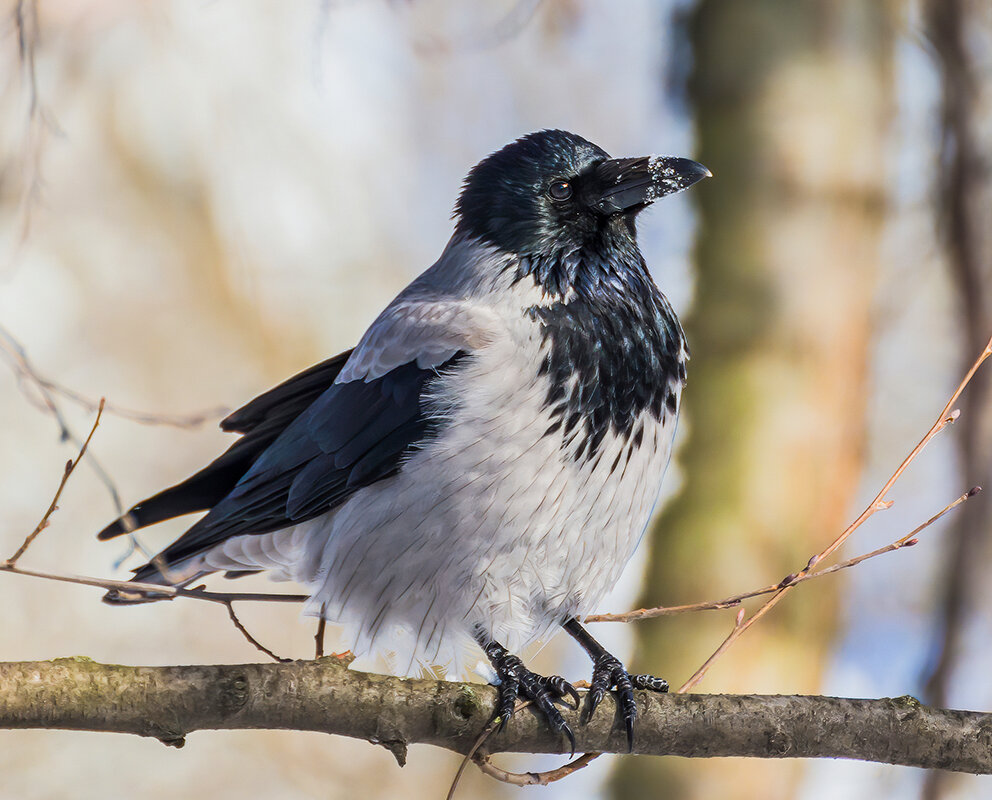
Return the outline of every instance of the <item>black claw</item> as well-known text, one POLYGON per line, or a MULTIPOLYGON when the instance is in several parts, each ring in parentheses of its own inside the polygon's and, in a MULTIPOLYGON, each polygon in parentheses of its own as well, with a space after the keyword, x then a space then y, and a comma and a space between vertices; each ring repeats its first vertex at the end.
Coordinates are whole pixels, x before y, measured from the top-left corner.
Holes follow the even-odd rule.
POLYGON ((582 723, 587 723, 609 689, 616 689, 618 711, 624 722, 628 744, 628 753, 633 751, 633 728, 638 712, 633 689, 644 689, 667 693, 669 687, 667 681, 648 675, 630 675, 617 658, 604 651, 595 658, 593 675, 585 707, 581 717, 582 723))
POLYGON ((568 696, 571 700, 574 708, 579 708, 581 701, 580 696, 572 684, 560 676, 539 676, 540 681, 543 686, 547 688, 555 695, 556 699, 564 700, 568 696))
POLYGON ((585 724, 590 720, 607 692, 615 683, 613 673, 619 661, 607 653, 603 653, 594 660, 594 667, 593 674, 586 700, 586 704, 580 719, 585 724))
POLYGON ((576 707, 578 707, 579 697, 573 686, 560 676, 541 676, 527 669, 519 658, 506 651, 501 645, 494 642, 486 645, 484 649, 500 680, 498 711, 499 720, 498 730, 502 730, 513 715, 517 696, 521 695, 532 701, 538 712, 544 716, 550 728, 557 733, 565 735, 570 744, 571 753, 574 757, 576 743, 573 733, 559 710, 555 705, 555 701, 564 699, 566 695, 574 698, 576 707))
POLYGON ((615 677, 616 689, 618 694, 620 711, 626 727, 628 746, 628 753, 633 751, 633 725, 638 713, 633 691, 633 684, 625 669, 621 666, 612 673, 615 677))
POLYGON ((497 730, 501 731, 505 728, 509 720, 513 715, 517 696, 519 691, 519 682, 508 675, 500 679, 502 680, 499 686, 499 700, 497 712, 500 719, 497 730))
POLYGON ((580 721, 584 724, 588 722, 609 689, 615 688, 618 694, 617 705, 625 725, 629 751, 633 750, 633 729, 637 711, 634 689, 646 689, 666 693, 669 688, 667 681, 648 675, 630 675, 617 658, 608 653, 602 645, 584 629, 575 617, 562 622, 562 627, 583 647, 593 660, 593 673, 580 721))

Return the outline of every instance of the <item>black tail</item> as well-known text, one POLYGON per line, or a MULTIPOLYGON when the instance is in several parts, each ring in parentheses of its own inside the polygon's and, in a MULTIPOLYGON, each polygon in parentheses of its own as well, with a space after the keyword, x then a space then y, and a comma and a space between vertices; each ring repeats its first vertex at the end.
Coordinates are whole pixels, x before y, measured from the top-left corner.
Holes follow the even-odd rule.
MULTIPOLYGON (((321 394, 332 385, 351 353, 347 351, 310 368, 257 397, 221 421, 221 428, 226 431, 242 433, 242 438, 206 467, 184 481, 140 502, 97 534, 97 539, 106 540, 175 517, 210 509, 229 493, 262 453, 282 432, 295 419, 321 394)), ((151 564, 141 569, 157 571, 151 564)))

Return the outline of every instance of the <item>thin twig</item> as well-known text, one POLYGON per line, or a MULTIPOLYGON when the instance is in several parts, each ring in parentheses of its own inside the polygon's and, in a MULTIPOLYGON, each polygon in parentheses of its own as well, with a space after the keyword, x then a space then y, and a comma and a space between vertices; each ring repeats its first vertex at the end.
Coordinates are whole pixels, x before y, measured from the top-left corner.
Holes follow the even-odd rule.
MULTIPOLYGON (((0 562, 0 571, 72 583, 98 586, 105 589, 114 589, 156 595, 187 596, 224 604, 234 625, 251 644, 278 661, 285 661, 255 639, 239 621, 233 607, 234 600, 276 600, 284 602, 298 602, 305 600, 307 596, 293 595, 257 595, 246 593, 218 593, 206 592, 202 588, 192 589, 157 586, 153 584, 133 584, 129 582, 94 579, 42 573, 17 567, 17 563, 37 538, 48 526, 70 477, 85 455, 105 410, 105 402, 102 397, 96 407, 96 417, 88 435, 82 443, 77 457, 67 463, 52 501, 40 521, 8 560, 0 562)), ((54 402, 50 407, 62 426, 64 433, 69 433, 54 402)))
POLYGON ((493 778, 505 783, 518 786, 537 785, 546 785, 562 779, 585 767, 601 754, 599 753, 587 753, 578 757, 561 767, 556 769, 544 772, 536 772, 516 773, 503 770, 492 763, 488 755, 477 756, 473 760, 483 773, 493 778))
POLYGON ((645 608, 623 613, 592 615, 585 618, 585 622, 629 622, 669 615, 706 610, 733 608, 739 606, 743 600, 772 593, 789 584, 797 584, 846 569, 874 557, 915 544, 914 537, 937 521, 947 513, 981 491, 981 487, 975 487, 953 501, 932 517, 909 533, 886 546, 850 559, 825 569, 789 576, 777 583, 719 600, 678 606, 645 608))
POLYGON ((67 422, 54 401, 53 395, 58 395, 89 411, 94 411, 99 404, 103 402, 106 413, 145 425, 169 426, 184 429, 192 429, 219 418, 230 412, 228 408, 220 406, 182 415, 145 412, 106 402, 102 399, 98 401, 41 375, 30 360, 24 347, 7 329, 0 325, 0 350, 19 379, 34 386, 38 392, 46 409, 55 417, 61 428, 63 440, 70 438, 67 422))
POLYGON ((458 785, 468 764, 473 760, 477 752, 482 745, 496 729, 500 720, 494 718, 488 724, 477 738, 469 750, 462 759, 450 786, 447 794, 445 800, 453 800, 458 785))
POLYGON ((23 191, 18 211, 20 232, 14 249, 15 253, 27 240, 31 226, 31 211, 40 198, 42 191, 41 163, 46 133, 59 131, 53 117, 41 103, 38 85, 36 62, 36 53, 40 40, 37 0, 17 0, 13 17, 17 35, 18 53, 22 74, 26 79, 29 103, 24 136, 24 152, 20 161, 24 168, 24 183, 26 187, 23 191))
POLYGON ((239 632, 245 637, 247 641, 260 651, 271 657, 275 661, 281 663, 290 663, 292 659, 280 657, 271 650, 262 644, 250 634, 243 624, 241 623, 234 610, 232 602, 229 601, 224 604, 227 608, 230 619, 239 632))
MULTIPOLYGON (((546 785, 562 779, 586 766, 602 754, 598 752, 586 753, 557 769, 541 772, 514 773, 504 770, 494 765, 489 754, 481 753, 480 749, 499 725, 500 721, 498 717, 490 722, 474 743, 462 761, 451 785, 446 800, 452 800, 457 786, 467 764, 471 761, 485 774, 499 781, 514 785, 546 785)), ((530 700, 517 701, 514 711, 515 715, 531 704, 530 700)))
POLYGON ((309 599, 308 595, 297 594, 232 592, 232 593, 207 591, 200 588, 191 589, 174 586, 44 572, 21 568, 8 561, 0 563, 0 572, 8 572, 24 576, 101 588, 105 590, 120 590, 137 595, 143 595, 155 600, 170 600, 179 597, 187 597, 217 603, 252 601, 269 602, 302 603, 309 599))
POLYGON ((912 531, 899 539, 887 545, 867 553, 818 571, 798 576, 789 583, 797 584, 810 579, 837 572, 854 566, 874 557, 906 547, 913 546, 918 543, 916 536, 921 532, 935 523, 946 514, 982 491, 981 487, 976 486, 957 498, 912 531))
POLYGON ((89 444, 100 422, 104 407, 102 398, 98 405, 96 417, 88 436, 82 444, 76 458, 67 462, 60 483, 48 508, 35 528, 25 539, 12 556, 0 565, 4 567, 13 567, 43 530, 48 527, 51 518, 56 510, 63 491, 71 475, 85 454, 89 444))
POLYGON ((37 77, 35 55, 38 28, 37 5, 36 0, 17 0, 14 17, 17 34, 19 59, 26 72, 30 95, 30 112, 32 116, 37 112, 38 104, 37 77))
POLYGON ((321 605, 320 615, 315 636, 315 658, 319 659, 324 656, 324 644, 326 625, 326 618, 325 616, 326 604, 321 605))
MULTIPOLYGON (((28 383, 34 385, 41 400, 39 405, 38 398, 25 390, 25 395, 29 401, 44 408, 55 420, 59 428, 60 441, 73 443, 78 447, 82 442, 70 427, 67 420, 55 400, 52 392, 35 371, 22 344, 0 325, 0 353, 11 366, 22 386, 28 383)), ((118 490, 113 480, 97 459, 91 454, 88 462, 108 491, 117 514, 123 514, 123 509, 118 490)), ((106 407, 105 401, 101 398, 101 402, 106 407)))
POLYGON ((768 600, 740 625, 735 627, 717 649, 691 677, 678 689, 679 693, 687 692, 698 684, 713 663, 747 630, 764 616, 785 597, 793 587, 827 557, 837 550, 859 527, 878 511, 889 508, 893 502, 884 498, 907 468, 930 441, 957 418, 958 412, 952 409, 956 402, 979 368, 992 354, 992 337, 953 393, 928 431, 895 470, 875 497, 856 519, 832 542, 822 551, 810 559, 806 566, 797 572, 788 583, 783 583, 768 600))

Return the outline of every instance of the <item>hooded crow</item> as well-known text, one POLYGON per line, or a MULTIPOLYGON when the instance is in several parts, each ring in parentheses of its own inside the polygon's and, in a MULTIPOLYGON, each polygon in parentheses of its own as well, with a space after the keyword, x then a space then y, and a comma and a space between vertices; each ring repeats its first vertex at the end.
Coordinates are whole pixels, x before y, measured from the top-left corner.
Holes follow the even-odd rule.
MULTIPOLYGON (((586 720, 608 690, 616 689, 628 740, 632 744, 636 688, 667 690, 662 679, 631 674, 579 624, 615 585, 648 526, 671 451, 689 354, 678 318, 652 279, 636 242, 635 218, 649 204, 711 175, 703 165, 680 157, 611 158, 603 149, 570 132, 549 129, 525 136, 484 159, 470 171, 456 205, 454 234, 438 260, 389 303, 354 349, 316 365, 253 400, 221 422, 222 429, 243 435, 227 451, 192 477, 138 504, 98 535, 103 540, 179 515, 208 512, 133 576, 135 582, 182 586, 218 570, 231 576, 263 570, 308 588, 307 612, 341 625, 355 654, 387 654, 400 672, 442 664, 455 675, 482 649, 498 677, 501 724, 510 718, 518 695, 530 699, 554 730, 575 741, 555 702, 579 696, 563 677, 536 675, 514 654, 562 627, 589 653, 595 666, 584 712, 586 720)), ((155 593, 111 591, 107 602, 126 603, 156 599, 155 593)))

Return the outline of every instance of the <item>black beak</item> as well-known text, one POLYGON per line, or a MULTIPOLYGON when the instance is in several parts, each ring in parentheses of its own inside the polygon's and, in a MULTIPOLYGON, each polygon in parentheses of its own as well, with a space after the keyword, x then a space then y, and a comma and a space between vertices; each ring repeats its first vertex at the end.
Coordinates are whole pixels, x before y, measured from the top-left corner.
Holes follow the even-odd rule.
POLYGON ((695 161, 679 157, 651 156, 638 158, 614 159, 604 161, 596 167, 590 189, 591 196, 588 201, 592 207, 606 214, 641 208, 662 197, 685 189, 706 177, 712 177, 710 170, 695 161))

